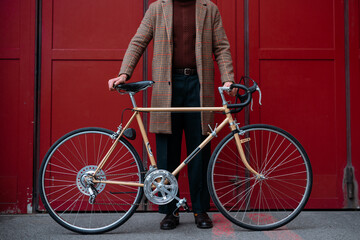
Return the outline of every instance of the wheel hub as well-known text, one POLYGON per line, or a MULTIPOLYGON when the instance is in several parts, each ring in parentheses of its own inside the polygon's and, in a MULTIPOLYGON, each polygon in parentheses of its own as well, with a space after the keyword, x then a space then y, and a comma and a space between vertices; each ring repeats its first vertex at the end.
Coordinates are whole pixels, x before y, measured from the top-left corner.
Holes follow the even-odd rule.
MULTIPOLYGON (((85 195, 90 196, 91 194, 89 190, 89 189, 91 185, 96 189, 98 193, 102 192, 105 188, 106 184, 104 183, 95 184, 91 181, 94 179, 93 174, 94 174, 97 167, 98 166, 92 165, 88 165, 90 166, 86 166, 80 170, 77 174, 76 181, 77 186, 80 192, 81 192, 85 195)), ((95 177, 95 179, 100 180, 106 180, 106 178, 105 174, 103 170, 100 170, 98 174, 95 177)))
POLYGON ((266 177, 262 174, 258 174, 256 177, 257 180, 261 181, 266 179, 266 177))

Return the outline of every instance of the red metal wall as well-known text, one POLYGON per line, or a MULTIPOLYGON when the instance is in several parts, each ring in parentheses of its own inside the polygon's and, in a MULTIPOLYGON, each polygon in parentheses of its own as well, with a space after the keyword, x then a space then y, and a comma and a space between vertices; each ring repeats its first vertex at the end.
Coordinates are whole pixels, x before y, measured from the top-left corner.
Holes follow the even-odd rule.
MULTIPOLYGON (((106 128, 115 130, 120 122, 121 112, 123 108, 131 106, 130 99, 120 96, 117 92, 110 93, 107 86, 107 80, 117 76, 123 56, 131 38, 141 21, 143 14, 143 0, 137 0, 130 1, 122 0, 95 1, 91 2, 84 0, 55 0, 53 1, 43 1, 42 50, 41 109, 40 146, 40 158, 42 159, 50 145, 64 134, 77 128, 93 126, 106 128)), ((141 80, 142 64, 140 63, 132 78, 141 80)), ((137 149, 141 149, 140 137, 134 144, 137 149)), ((141 102, 141 94, 137 95, 137 100, 141 102)))
MULTIPOLYGON (((360 78, 359 0, 349 0, 350 105, 346 103, 345 54, 344 0, 250 0, 249 5, 250 75, 259 82, 263 93, 262 107, 254 106, 254 112, 250 112, 250 122, 274 124, 290 132, 303 144, 309 155, 314 170, 314 188, 307 208, 342 208, 347 206, 344 176, 344 170, 349 158, 355 170, 355 177, 360 175, 359 123, 360 119, 359 102, 360 78), (350 108, 350 125, 346 120, 346 106, 350 108), (352 140, 347 143, 347 128, 352 140)), ((120 121, 121 109, 130 106, 129 98, 107 91, 107 80, 117 75, 125 51, 143 16, 144 0, 109 0, 103 1, 69 0, 42 0, 41 50, 40 131, 40 161, 52 143, 63 134, 76 128, 88 126, 96 126, 115 129, 120 121)), ((33 187, 33 151, 35 32, 36 0, 2 0, 0 4, 0 69, 2 86, 0 90, 1 122, 0 163, 7 168, 1 175, 0 212, 26 212, 28 205, 30 210, 33 187)), ((244 36, 244 0, 213 0, 219 7, 231 46, 235 72, 237 80, 245 72, 244 61, 245 47, 244 36)), ((180 178, 182 193, 189 199, 186 172, 182 172, 180 178)), ((141 60, 133 78, 141 81, 144 67, 141 60)), ((141 154, 142 145, 139 137, 134 144, 141 154)), ((151 80, 151 50, 150 46, 148 65, 151 80)), ((141 106, 142 95, 138 93, 137 100, 141 106)), ((150 135, 151 143, 155 149, 154 136, 150 135)), ((237 116, 243 124, 244 114, 237 116)), ((220 84, 218 71, 215 77, 220 84)), ((212 145, 220 141, 220 136, 212 145)), ((222 116, 215 116, 219 121, 222 116)))
POLYGON ((34 85, 35 19, 35 0, 1 0, 0 5, 0 80, 1 85, 0 90, 0 164, 3 168, 0 175, 0 213, 26 213, 28 208, 31 212, 32 199, 33 167, 33 119, 34 85))
POLYGON ((307 151, 313 167, 314 179, 313 190, 307 208, 342 208, 344 199, 342 189, 343 170, 346 164, 346 123, 344 41, 344 6, 343 1, 313 0, 259 0, 250 2, 250 46, 251 76, 258 79, 263 92, 263 106, 251 118, 251 122, 261 122, 276 125, 287 130, 299 140, 307 151))
MULTIPOLYGON (((49 146, 57 139, 65 133, 80 127, 91 126, 96 126, 116 129, 121 115, 121 109, 125 106, 129 106, 130 101, 115 93, 109 93, 107 86, 107 79, 117 76, 123 56, 134 31, 140 23, 142 16, 142 0, 130 1, 123 0, 95 1, 90 4, 85 0, 56 0, 54 1, 43 1, 42 53, 41 118, 41 157, 45 154, 49 146)), ((140 79, 143 64, 139 64, 133 79, 140 79)))

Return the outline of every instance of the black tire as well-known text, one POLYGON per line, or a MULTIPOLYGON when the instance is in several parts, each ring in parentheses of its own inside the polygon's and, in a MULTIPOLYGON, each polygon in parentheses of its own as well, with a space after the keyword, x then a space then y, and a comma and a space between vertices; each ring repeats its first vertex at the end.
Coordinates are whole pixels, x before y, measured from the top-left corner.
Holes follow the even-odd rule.
MULTIPOLYGON (((94 204, 89 204, 89 190, 84 186, 82 176, 87 172, 94 171, 111 146, 114 140, 110 136, 114 133, 106 129, 98 128, 83 128, 71 132, 65 135, 55 142, 45 156, 41 165, 39 177, 40 187, 40 196, 45 208, 53 219, 58 223, 64 227, 75 232, 89 234, 101 233, 112 230, 127 221, 135 211, 142 198, 143 192, 142 187, 133 187, 120 185, 106 184, 96 184, 95 187, 98 192, 94 204)), ((109 180, 125 181, 129 181, 142 183, 144 169, 142 163, 138 154, 132 145, 124 138, 120 138, 118 143, 112 154, 109 158, 106 164, 98 174, 97 178, 109 180)))
POLYGON ((282 129, 272 126, 259 124, 242 127, 238 133, 232 132, 221 141, 213 152, 208 169, 208 185, 210 194, 217 208, 225 217, 238 226, 253 230, 271 230, 282 226, 290 222, 302 211, 310 196, 312 185, 312 171, 309 159, 303 147, 294 137, 282 129), (242 144, 247 160, 253 169, 264 177, 258 178, 246 169, 239 156, 235 141, 234 134, 239 134, 241 139, 250 138, 250 141, 242 144))

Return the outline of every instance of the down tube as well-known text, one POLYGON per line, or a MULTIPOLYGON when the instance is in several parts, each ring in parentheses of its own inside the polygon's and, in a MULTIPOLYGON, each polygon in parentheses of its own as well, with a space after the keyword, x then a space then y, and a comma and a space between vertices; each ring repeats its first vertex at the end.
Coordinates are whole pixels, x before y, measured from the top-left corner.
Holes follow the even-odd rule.
POLYGON ((209 134, 209 136, 192 152, 176 169, 171 173, 175 176, 194 158, 200 151, 202 149, 216 136, 218 132, 220 132, 223 128, 225 126, 229 123, 229 118, 227 118, 216 128, 215 128, 213 132, 209 134))

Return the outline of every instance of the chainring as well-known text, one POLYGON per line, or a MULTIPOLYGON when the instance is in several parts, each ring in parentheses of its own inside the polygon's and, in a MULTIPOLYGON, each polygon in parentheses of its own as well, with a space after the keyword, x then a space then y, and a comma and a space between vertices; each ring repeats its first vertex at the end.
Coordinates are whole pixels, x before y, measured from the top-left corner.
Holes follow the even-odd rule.
POLYGON ((174 175, 168 171, 161 169, 157 170, 153 170, 145 177, 144 184, 144 193, 148 200, 155 204, 160 205, 164 205, 172 201, 175 197, 178 191, 178 184, 176 179, 174 175))

